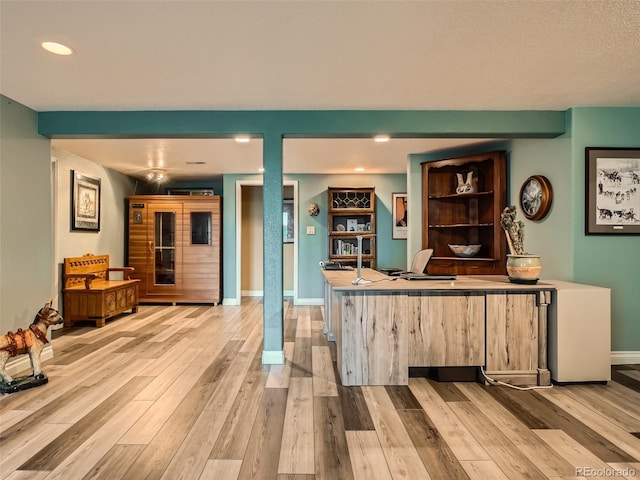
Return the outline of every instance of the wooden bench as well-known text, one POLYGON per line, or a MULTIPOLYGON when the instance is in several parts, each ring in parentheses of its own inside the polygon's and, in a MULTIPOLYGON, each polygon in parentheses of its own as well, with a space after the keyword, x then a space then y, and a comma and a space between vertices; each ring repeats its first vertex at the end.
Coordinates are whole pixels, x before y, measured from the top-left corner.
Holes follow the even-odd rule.
POLYGON ((96 327, 104 327, 106 319, 131 309, 132 313, 138 312, 138 279, 130 279, 130 273, 135 269, 131 267, 109 268, 109 255, 96 255, 88 254, 82 257, 64 258, 63 282, 64 310, 64 326, 72 326, 76 320, 91 320, 96 322, 96 327), (110 272, 122 272, 122 280, 110 279, 110 272))

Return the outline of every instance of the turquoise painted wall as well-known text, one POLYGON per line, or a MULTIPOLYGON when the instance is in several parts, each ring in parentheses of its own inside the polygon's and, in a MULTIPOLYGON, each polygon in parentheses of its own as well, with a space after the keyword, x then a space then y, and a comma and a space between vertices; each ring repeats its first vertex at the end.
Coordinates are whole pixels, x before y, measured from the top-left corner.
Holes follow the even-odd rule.
MULTIPOLYGON (((116 112, 93 111, 87 112, 42 112, 38 114, 38 132, 45 137, 160 137, 164 136, 213 137, 242 133, 262 136, 264 157, 264 239, 265 259, 272 251, 275 260, 264 264, 265 283, 264 288, 264 353, 268 354, 267 363, 278 363, 283 361, 282 323, 283 319, 281 230, 278 221, 282 214, 282 137, 370 137, 382 131, 396 137, 515 138, 554 138, 565 133, 566 114, 562 111, 380 111, 370 110, 348 111, 328 111, 158 111, 116 112)), ((235 257, 225 260, 224 274, 229 272, 229 262, 235 262, 235 257)), ((228 187, 226 179, 222 185, 226 192, 228 187)), ((409 240, 407 248, 415 248, 409 240)), ((225 231, 224 238, 233 234, 225 231)))
POLYGON ((571 163, 571 143, 567 135, 557 139, 515 140, 510 141, 509 170, 508 184, 509 188, 509 203, 518 206, 518 217, 525 223, 525 248, 528 252, 540 254, 543 267, 541 278, 571 281, 573 274, 573 216, 575 209, 572 192, 574 180, 571 163), (525 180, 532 175, 543 175, 549 179, 553 190, 553 200, 551 208, 546 217, 538 221, 532 221, 525 218, 519 207, 519 191, 525 180))
POLYGON ((626 147, 640 148, 640 108, 606 108, 575 108, 570 111, 570 126, 573 181, 572 195, 574 207, 572 226, 573 245, 574 281, 611 288, 612 296, 612 351, 640 351, 640 236, 585 236, 584 214, 585 202, 585 147, 626 147))
MULTIPOLYGON (((328 254, 327 225, 327 187, 368 187, 372 186, 376 187, 377 238, 378 266, 388 266, 405 267, 406 251, 406 240, 392 240, 391 227, 391 197, 393 192, 406 192, 406 174, 386 175, 368 175, 364 174, 342 175, 311 175, 284 175, 284 181, 298 181, 298 272, 298 296, 301 301, 320 301, 324 295, 322 275, 318 263, 322 260, 326 260, 328 254), (320 207, 320 214, 314 218, 307 214, 307 208, 312 203, 317 203, 320 207), (315 235, 306 234, 307 225, 315 227, 315 235)), ((224 295, 229 298, 236 297, 236 276, 235 265, 237 258, 235 238, 236 222, 236 181, 241 180, 261 180, 259 175, 225 175, 223 183, 225 200, 223 205, 224 221, 223 239, 224 259, 224 295)))
MULTIPOLYGON (((502 142, 488 143, 480 146, 451 149, 425 154, 410 155, 411 173, 410 183, 413 189, 412 194, 419 201, 422 186, 420 163, 427 161, 498 150, 507 150, 507 202, 518 206, 519 219, 525 223, 525 249, 532 253, 539 253, 542 257, 543 266, 542 279, 570 280, 573 274, 572 265, 572 225, 574 208, 572 195, 573 181, 571 162, 570 140, 566 135, 556 139, 516 139, 502 142), (530 175, 545 175, 550 180, 554 193, 554 200, 549 214, 543 219, 536 222, 526 219, 520 210, 518 204, 518 196, 521 185, 530 175)), ((415 243, 421 243, 421 232, 413 232, 415 243)), ((418 204, 415 214, 422 215, 419 203, 414 199, 411 204, 418 204)))
MULTIPOLYGON (((554 187, 554 204, 551 214, 542 222, 528 224, 527 250, 540 250, 546 260, 543 275, 612 288, 613 318, 612 347, 613 351, 640 351, 640 296, 636 293, 639 274, 638 237, 600 237, 584 235, 584 150, 585 146, 638 147, 640 136, 640 108, 578 108, 563 112, 372 111, 156 112, 42 112, 38 114, 38 132, 45 137, 66 136, 161 136, 165 135, 210 136, 249 133, 269 136, 276 145, 278 135, 318 137, 329 136, 366 136, 383 131, 397 136, 506 138, 511 160, 509 188, 513 200, 523 180, 531 173, 548 173, 554 187)), ((419 162, 413 156, 408 166, 409 176, 406 187, 409 194, 410 217, 419 218, 420 176, 419 162)), ((406 249, 409 257, 420 248, 420 232, 412 228, 406 249)), ((225 201, 225 246, 234 233, 230 227, 228 210, 234 202, 225 201)), ((224 271, 227 276, 235 261, 235 253, 226 250, 224 271)), ((265 239, 265 249, 278 248, 278 238, 265 239)), ((268 196, 274 205, 281 188, 268 196)), ((230 179, 224 179, 224 192, 228 191, 230 179)), ((274 306, 271 313, 278 314, 280 309, 274 306)), ((276 158, 273 166, 282 168, 276 158)), ((318 234, 314 240, 322 247, 318 234)), ((272 182, 277 186, 276 172, 272 182)), ((280 299, 271 298, 275 305, 280 299)), ((265 155, 265 163, 272 162, 265 155)))
POLYGON ((357 175, 307 175, 285 176, 285 178, 299 180, 299 278, 299 298, 323 298, 324 293, 321 273, 318 266, 319 260, 326 260, 328 253, 327 226, 327 187, 376 187, 376 214, 378 267, 394 266, 404 268, 406 255, 406 240, 392 240, 391 223, 391 202, 392 192, 406 192, 406 175, 357 175), (318 203, 321 213, 316 217, 310 217, 307 212, 307 207, 312 203, 318 203), (316 235, 306 235, 306 225, 315 225, 316 235))

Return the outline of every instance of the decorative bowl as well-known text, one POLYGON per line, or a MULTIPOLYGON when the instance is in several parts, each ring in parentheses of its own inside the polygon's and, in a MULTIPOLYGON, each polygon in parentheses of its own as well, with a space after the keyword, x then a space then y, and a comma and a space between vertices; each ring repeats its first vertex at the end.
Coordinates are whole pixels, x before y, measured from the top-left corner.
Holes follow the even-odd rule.
POLYGON ((479 251, 482 245, 471 244, 473 245, 460 245, 448 244, 449 248, 456 256, 461 257, 472 257, 476 255, 479 251))

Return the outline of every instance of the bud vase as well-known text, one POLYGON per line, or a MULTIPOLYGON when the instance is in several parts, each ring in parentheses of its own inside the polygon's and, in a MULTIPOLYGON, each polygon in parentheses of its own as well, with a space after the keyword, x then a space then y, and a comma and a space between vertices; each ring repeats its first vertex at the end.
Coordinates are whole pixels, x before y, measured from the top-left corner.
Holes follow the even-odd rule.
POLYGON ((527 254, 520 255, 508 254, 506 268, 509 276, 509 280, 514 283, 518 283, 533 284, 537 283, 542 267, 539 255, 527 254))

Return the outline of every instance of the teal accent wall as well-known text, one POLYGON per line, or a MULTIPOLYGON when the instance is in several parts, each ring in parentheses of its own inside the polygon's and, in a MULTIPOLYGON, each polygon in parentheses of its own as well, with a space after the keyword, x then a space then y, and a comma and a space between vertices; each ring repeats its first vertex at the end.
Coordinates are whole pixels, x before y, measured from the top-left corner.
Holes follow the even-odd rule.
MULTIPOLYGON (((566 135, 556 139, 517 139, 501 142, 489 143, 473 148, 465 147, 418 155, 411 155, 412 173, 410 181, 419 198, 422 186, 420 164, 424 162, 504 149, 507 153, 507 203, 518 206, 518 218, 525 223, 525 250, 531 253, 541 254, 543 266, 541 278, 569 281, 573 276, 572 245, 573 233, 572 229, 574 208, 572 195, 573 179, 570 145, 570 140, 566 135), (531 221, 525 218, 520 209, 518 198, 520 189, 524 181, 531 175, 545 175, 550 181, 555 194, 550 212, 543 220, 531 221)), ((421 242, 421 232, 412 232, 416 237, 415 242, 421 242)), ((415 214, 422 214, 420 209, 415 214)))
POLYGON ((611 288, 612 296, 612 351, 640 351, 640 236, 603 236, 585 235, 584 209, 585 205, 585 147, 617 147, 640 148, 640 108, 601 108, 575 108, 570 110, 570 125, 572 165, 574 181, 572 191, 574 208, 572 225, 573 245, 574 281, 611 288))
MULTIPOLYGON (((553 203, 549 214, 542 220, 535 222, 525 219, 518 207, 519 216, 525 223, 525 247, 528 252, 541 254, 543 265, 542 278, 562 280, 610 288, 612 303, 612 352, 640 351, 640 296, 637 291, 640 283, 640 236, 585 236, 585 147, 619 147, 640 148, 640 108, 577 108, 570 111, 567 134, 554 139, 515 139, 472 149, 454 149, 426 154, 410 155, 409 175, 410 207, 412 215, 422 215, 418 200, 421 192, 421 162, 504 148, 508 154, 508 203, 518 205, 519 190, 525 179, 534 174, 544 175, 550 180, 553 190, 553 203)), ((421 232, 413 230, 409 233, 414 245, 421 244, 421 232)))
MULTIPOLYGON (((327 187, 376 187, 376 209, 378 266, 406 268, 406 240, 392 240, 391 203, 392 192, 406 192, 406 174, 369 175, 365 174, 337 175, 304 174, 302 175, 284 175, 284 180, 298 182, 298 269, 298 296, 303 302, 308 301, 321 300, 324 294, 323 279, 318 263, 322 260, 326 260, 328 255, 327 208, 327 187), (320 214, 314 218, 309 215, 307 209, 311 203, 317 203, 320 208, 320 214), (315 235, 306 235, 307 226, 315 227, 315 235)), ((236 181, 241 180, 262 180, 260 175, 225 175, 223 183, 225 200, 223 204, 224 227, 223 232, 224 270, 224 280, 223 291, 226 298, 236 297, 236 269, 237 256, 235 235, 236 227, 236 181)), ((274 262, 270 252, 268 252, 268 261, 274 262)))
POLYGON ((406 240, 392 240, 391 201, 392 193, 406 191, 406 175, 377 175, 355 174, 351 175, 286 175, 286 179, 299 181, 298 238, 299 242, 299 257, 298 297, 302 299, 322 299, 324 294, 322 276, 318 263, 327 259, 329 253, 327 223, 328 216, 327 199, 327 187, 376 187, 376 214, 378 267, 394 267, 405 268, 406 250, 406 240), (311 203, 318 203, 321 213, 315 217, 308 216, 307 209, 311 203), (306 235, 306 226, 315 226, 316 235, 306 235))
MULTIPOLYGON (((158 137, 166 136, 193 137, 227 136, 240 133, 262 136, 264 140, 264 208, 265 218, 264 239, 265 283, 264 324, 264 352, 275 352, 282 347, 282 258, 280 225, 271 224, 282 216, 282 137, 369 137, 382 132, 398 137, 515 138, 554 138, 565 133, 565 111, 362 111, 215 111, 41 112, 38 116, 38 132, 45 137, 158 137), (273 257, 273 263, 266 262, 269 257, 273 257)), ((225 276, 237 258, 228 251, 230 259, 225 254, 224 269, 225 276)), ((226 216, 223 237, 227 246, 230 234, 226 216)), ((226 195, 229 184, 224 179, 223 186, 226 195)), ((409 241, 406 248, 414 248, 409 241)), ((227 213, 228 201, 223 211, 227 213)), ((409 217, 413 215, 410 205, 409 217)))
POLYGON ((572 195, 575 177, 572 167, 570 138, 566 135, 556 139, 548 139, 531 140, 527 139, 510 141, 508 177, 509 192, 508 203, 518 206, 518 217, 525 223, 525 236, 524 245, 527 252, 541 255, 543 269, 540 278, 571 281, 573 276, 573 231, 575 206, 572 195), (522 184, 530 175, 544 175, 550 181, 553 192, 552 206, 546 217, 538 221, 528 220, 522 213, 519 206, 519 194, 522 184))
MULTIPOLYGON (((438 137, 479 137, 504 138, 510 158, 509 195, 514 204, 522 181, 530 174, 546 174, 554 186, 554 203, 550 215, 540 222, 527 222, 527 250, 540 252, 544 259, 544 276, 609 287, 612 291, 612 350, 617 351, 640 351, 640 296, 636 293, 639 274, 638 237, 584 236, 584 148, 588 146, 617 147, 638 147, 640 136, 640 108, 597 108, 578 108, 565 112, 550 111, 498 112, 474 111, 237 111, 221 112, 193 111, 161 112, 42 112, 38 114, 38 132, 45 137, 133 137, 156 136, 211 137, 245 133, 278 137, 358 137, 384 132, 397 136, 438 137)), ((231 177, 223 181, 224 196, 225 288, 229 288, 227 279, 234 279, 235 252, 227 247, 233 245, 235 216, 231 215, 236 198, 227 196, 231 184, 236 188, 231 177)), ((409 195, 409 218, 420 218, 420 156, 410 156, 406 189, 409 195)), ((312 262, 308 252, 327 249, 319 231, 313 239, 307 238, 304 229, 300 236, 300 283, 312 262)), ((411 227, 404 262, 421 248, 421 231, 411 227)), ((265 187, 269 205, 275 205, 281 193, 281 186, 275 171, 270 186, 265 187)), ((300 189, 300 208, 306 208, 305 195, 310 200, 320 196, 322 191, 319 184, 312 189, 300 189)), ((281 168, 281 161, 270 147, 265 147, 265 167, 281 168)), ((316 297, 315 282, 308 282, 299 288, 300 297, 316 297)), ((389 264, 395 264, 401 248, 393 248, 399 241, 391 241, 389 264)), ((279 239, 265 237, 265 250, 279 248, 279 239)), ((380 210, 379 226, 384 229, 384 210, 380 210)), ((378 246, 379 252, 387 252, 380 239, 378 246)), ((380 256, 380 265, 387 261, 380 256)), ((321 222, 322 215, 314 221, 321 222)))
POLYGON ((49 137, 70 138, 100 136, 136 138, 160 136, 205 137, 227 136, 240 133, 262 135, 266 132, 279 132, 285 136, 314 137, 340 136, 349 137, 370 137, 382 131, 393 136, 475 138, 554 138, 565 132, 565 111, 426 111, 422 110, 398 111, 362 110, 352 111, 286 111, 123 111, 119 112, 93 111, 73 111, 41 112, 38 116, 38 130, 41 135, 49 137))

